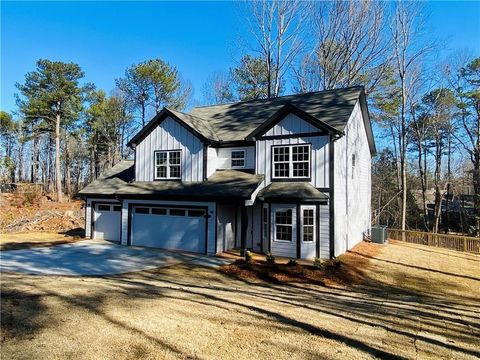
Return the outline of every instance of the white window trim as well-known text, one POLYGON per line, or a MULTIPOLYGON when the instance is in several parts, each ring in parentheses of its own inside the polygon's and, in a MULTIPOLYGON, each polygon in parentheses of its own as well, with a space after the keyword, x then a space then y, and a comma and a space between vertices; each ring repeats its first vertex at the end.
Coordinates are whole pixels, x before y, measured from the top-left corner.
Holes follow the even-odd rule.
POLYGON ((181 149, 178 149, 174 150, 155 150, 154 153, 154 180, 177 180, 182 178, 182 151, 181 149), (167 153, 167 161, 165 165, 157 165, 156 159, 157 155, 157 153, 167 153), (180 154, 180 160, 179 164, 170 164, 170 153, 172 153, 173 152, 179 152, 180 154), (170 166, 179 166, 180 168, 180 176, 178 177, 170 177, 170 166), (157 167, 159 166, 166 166, 166 177, 158 177, 157 174, 157 167))
POLYGON ((273 217, 273 228, 274 232, 273 237, 273 241, 278 242, 291 244, 292 243, 296 240, 295 237, 295 219, 296 215, 295 208, 291 207, 283 207, 281 208, 275 208, 272 215, 273 217), (291 210, 292 214, 292 220, 291 224, 277 224, 276 219, 276 212, 279 211, 284 211, 286 210, 291 210), (287 240, 277 239, 277 231, 276 229, 277 225, 284 226, 290 226, 292 229, 292 233, 291 231, 292 236, 291 240, 287 240))
MULTIPOLYGON (((241 168, 245 168, 246 160, 246 150, 244 149, 232 149, 230 153, 230 165, 232 169, 241 168), (232 156, 233 152, 242 152, 243 154, 243 166, 233 166, 233 160, 234 160, 232 156)), ((235 160, 241 160, 240 158, 236 158, 235 160)))
MULTIPOLYGON (((314 244, 316 243, 317 223, 316 218, 316 206, 304 205, 303 204, 300 208, 301 213, 300 220, 300 224, 301 228, 300 230, 301 242, 304 243, 310 244, 314 244), (304 210, 313 210, 313 241, 304 241, 304 210)), ((306 226, 310 226, 312 225, 308 225, 306 226)))
POLYGON ((287 179, 291 178, 296 179, 309 179, 311 176, 311 144, 307 143, 302 144, 282 145, 273 145, 271 148, 272 173, 271 175, 272 179, 287 179), (293 153, 292 148, 300 146, 308 146, 309 159, 308 162, 308 176, 293 176, 293 163, 303 163, 306 161, 293 161, 293 153), (274 161, 274 148, 280 148, 284 147, 289 149, 289 161, 274 161), (289 176, 275 176, 275 163, 289 163, 289 176))

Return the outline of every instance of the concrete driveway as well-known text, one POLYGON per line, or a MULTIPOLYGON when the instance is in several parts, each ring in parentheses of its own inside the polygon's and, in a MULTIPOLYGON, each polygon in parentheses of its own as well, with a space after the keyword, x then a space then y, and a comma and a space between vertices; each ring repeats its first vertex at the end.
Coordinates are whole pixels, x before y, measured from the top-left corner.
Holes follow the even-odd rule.
POLYGON ((106 241, 86 240, 74 243, 41 248, 6 251, 0 252, 0 272, 17 272, 40 275, 69 275, 73 276, 92 275, 108 275, 147 270, 184 263, 188 263, 203 266, 218 266, 228 262, 228 260, 196 254, 181 252, 176 252, 160 249, 121 246, 106 241))

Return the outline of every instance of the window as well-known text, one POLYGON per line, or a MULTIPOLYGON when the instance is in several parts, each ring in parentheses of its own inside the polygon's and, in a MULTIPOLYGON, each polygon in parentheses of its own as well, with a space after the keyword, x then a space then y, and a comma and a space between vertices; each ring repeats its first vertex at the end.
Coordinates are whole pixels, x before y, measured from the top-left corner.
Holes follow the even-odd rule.
POLYGON ((181 150, 176 150, 174 151, 155 151, 155 179, 181 179, 181 150))
POLYGON ((110 205, 98 205, 98 210, 101 211, 110 211, 110 205))
POLYGON ((314 209, 304 209, 303 212, 303 241, 306 242, 312 242, 314 241, 314 237, 315 219, 314 209))
POLYGON ((113 212, 114 211, 120 212, 122 209, 122 207, 120 206, 114 206, 113 208, 113 212))
POLYGON ((273 178, 308 178, 310 175, 310 144, 305 145, 275 146, 273 146, 273 178))
POLYGON ((166 215, 167 213, 167 209, 163 208, 152 208, 151 213, 155 215, 166 215))
POLYGON ((180 209, 170 209, 170 215, 175 216, 185 216, 186 210, 180 209))
POLYGON ((243 150, 235 150, 231 152, 231 167, 234 168, 241 168, 245 167, 245 151, 243 150))
POLYGON ((356 162, 356 154, 352 154, 352 180, 354 177, 356 162))
POLYGON ((138 214, 148 214, 150 213, 150 209, 148 208, 142 207, 138 207, 136 208, 135 209, 135 213, 138 214))
POLYGON ((282 241, 292 241, 292 209, 277 209, 275 212, 275 240, 282 241))
POLYGON ((268 205, 264 205, 263 210, 263 238, 266 239, 268 238, 269 217, 268 205))
POLYGON ((188 216, 193 217, 204 217, 205 215, 205 210, 188 210, 188 216))

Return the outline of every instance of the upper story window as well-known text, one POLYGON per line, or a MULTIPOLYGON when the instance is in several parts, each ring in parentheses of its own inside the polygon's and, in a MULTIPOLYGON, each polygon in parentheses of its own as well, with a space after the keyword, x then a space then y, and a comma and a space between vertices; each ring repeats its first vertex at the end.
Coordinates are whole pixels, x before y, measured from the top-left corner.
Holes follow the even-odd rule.
POLYGON ((232 151, 231 152, 231 167, 234 168, 244 168, 245 166, 245 150, 234 150, 232 151))
POLYGON ((181 179, 181 150, 173 150, 171 151, 155 151, 155 179, 181 179))
POLYGON ((273 146, 272 156, 273 158, 273 171, 272 178, 276 179, 289 178, 310 178, 310 144, 303 144, 301 145, 273 146))

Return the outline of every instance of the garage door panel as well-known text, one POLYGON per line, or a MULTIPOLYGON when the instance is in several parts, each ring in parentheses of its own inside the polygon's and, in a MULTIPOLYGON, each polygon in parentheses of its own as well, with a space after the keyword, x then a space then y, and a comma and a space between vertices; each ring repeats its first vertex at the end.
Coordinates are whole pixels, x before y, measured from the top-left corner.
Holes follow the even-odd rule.
POLYGON ((114 241, 119 241, 120 237, 121 205, 105 204, 96 204, 94 208, 95 213, 94 218, 94 238, 99 239, 114 241))
MULTIPOLYGON (((205 230, 206 222, 205 217, 176 216, 171 214, 189 214, 187 209, 167 209, 167 214, 158 208, 153 208, 146 214, 142 206, 141 214, 134 209, 132 232, 132 245, 140 246, 161 248, 203 253, 205 252, 205 230)), ((197 209, 192 215, 199 215, 197 209)))

